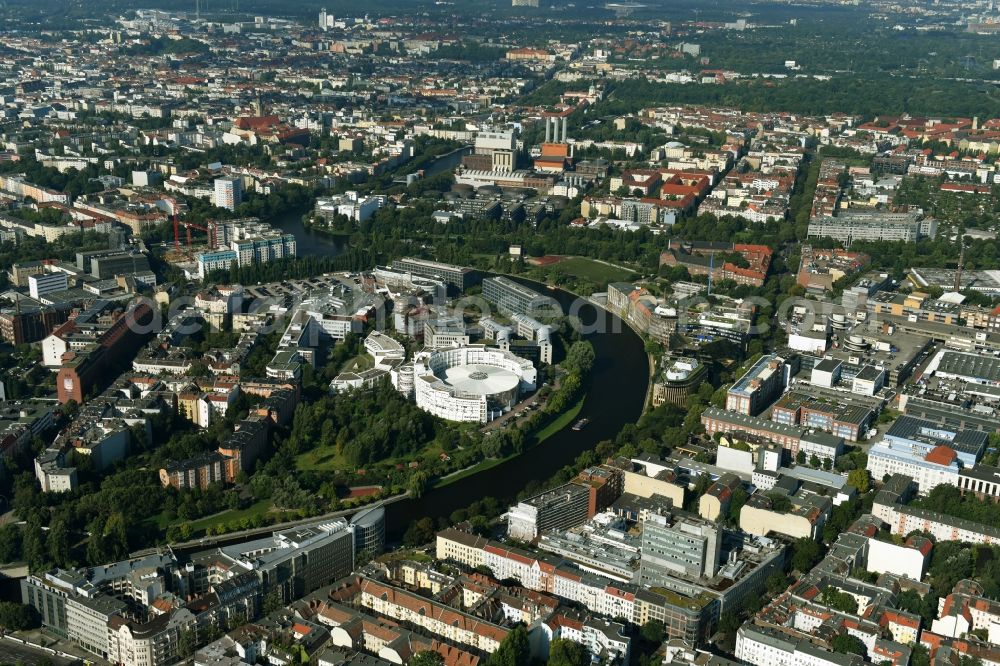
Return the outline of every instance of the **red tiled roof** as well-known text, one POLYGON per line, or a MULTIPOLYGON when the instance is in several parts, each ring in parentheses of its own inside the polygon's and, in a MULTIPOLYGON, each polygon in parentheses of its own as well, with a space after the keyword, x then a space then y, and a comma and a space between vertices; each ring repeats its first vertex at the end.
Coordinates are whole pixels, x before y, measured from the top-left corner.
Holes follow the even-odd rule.
POLYGON ((946 466, 951 464, 956 460, 957 456, 956 452, 951 448, 945 445, 939 445, 933 449, 926 455, 925 460, 932 463, 946 466))

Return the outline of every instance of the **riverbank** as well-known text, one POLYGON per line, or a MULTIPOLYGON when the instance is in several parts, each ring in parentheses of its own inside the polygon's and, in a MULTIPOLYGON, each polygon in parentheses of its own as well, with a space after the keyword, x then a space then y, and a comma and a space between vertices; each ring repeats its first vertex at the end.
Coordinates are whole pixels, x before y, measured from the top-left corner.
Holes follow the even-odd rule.
POLYGON ((442 488, 463 479, 488 470, 523 456, 526 452, 539 446, 546 440, 572 423, 582 409, 586 398, 585 394, 568 410, 558 416, 536 433, 531 436, 535 441, 522 452, 501 458, 487 459, 469 467, 457 471, 439 478, 430 488, 434 489, 442 488))
POLYGON ((627 423, 636 423, 644 411, 648 392, 649 362, 642 339, 632 327, 622 325, 621 317, 565 289, 546 289, 546 284, 518 275, 509 275, 512 279, 554 297, 565 312, 574 311, 583 323, 583 339, 589 341, 594 348, 595 356, 582 404, 559 428, 550 422, 544 446, 532 446, 517 456, 490 461, 451 476, 446 483, 435 484, 417 500, 410 499, 397 502, 387 514, 387 533, 390 541, 399 539, 411 523, 422 518, 446 519, 456 510, 489 496, 501 503, 511 502, 529 484, 546 482, 585 451, 592 450, 602 441, 614 439, 627 423), (567 427, 578 417, 588 417, 588 426, 580 432, 567 427))
MULTIPOLYGON (((644 411, 650 408, 652 395, 654 387, 653 387, 656 370, 656 360, 652 354, 646 351, 648 369, 647 386, 646 395, 644 401, 644 411)), ((625 317, 619 317, 639 338, 645 341, 644 333, 625 317)), ((618 316, 605 305, 592 299, 588 299, 589 302, 613 316, 618 316)))
POLYGON ((302 228, 312 233, 317 233, 335 239, 340 239, 346 245, 353 232, 341 231, 335 230, 326 225, 311 223, 302 220, 302 228))

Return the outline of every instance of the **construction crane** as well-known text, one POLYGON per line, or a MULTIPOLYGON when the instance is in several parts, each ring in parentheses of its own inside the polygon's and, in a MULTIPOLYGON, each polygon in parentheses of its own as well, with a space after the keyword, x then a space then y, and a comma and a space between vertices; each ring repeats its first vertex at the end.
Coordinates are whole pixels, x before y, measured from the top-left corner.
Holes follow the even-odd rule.
POLYGON ((179 222, 179 213, 178 215, 179 207, 178 202, 172 197, 166 197, 165 200, 170 204, 172 217, 174 237, 174 249, 178 251, 180 247, 179 236, 179 230, 178 226, 179 222))
POLYGON ((215 221, 208 221, 205 226, 186 221, 183 222, 179 220, 179 206, 175 198, 170 197, 166 199, 171 204, 174 239, 174 249, 179 251, 181 246, 180 237, 180 225, 185 227, 187 246, 191 248, 192 242, 191 228, 205 232, 208 238, 208 243, 211 250, 217 248, 217 227, 215 221))
MULTIPOLYGON (((215 221, 207 221, 207 226, 203 226, 190 222, 181 222, 185 228, 186 232, 187 247, 191 247, 192 241, 191 229, 193 228, 201 231, 205 233, 207 237, 210 250, 217 248, 217 229, 215 221)), ((179 240, 176 235, 177 231, 177 226, 175 226, 175 244, 179 244, 179 240)))

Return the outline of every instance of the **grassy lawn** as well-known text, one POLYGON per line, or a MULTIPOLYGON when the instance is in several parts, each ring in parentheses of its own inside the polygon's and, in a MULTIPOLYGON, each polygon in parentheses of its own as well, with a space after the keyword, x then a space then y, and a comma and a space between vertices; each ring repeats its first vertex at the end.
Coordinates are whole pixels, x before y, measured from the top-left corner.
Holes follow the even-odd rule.
POLYGON ((632 271, 625 270, 583 257, 570 257, 549 266, 540 267, 547 272, 571 276, 588 280, 595 283, 602 284, 619 281, 625 281, 633 275, 632 271))
POLYGON ((344 458, 338 451, 335 445, 328 446, 320 446, 299 455, 296 459, 296 468, 302 470, 334 471, 347 469, 347 462, 344 458))
POLYGON ((266 514, 271 508, 272 504, 270 499, 263 499, 242 510, 230 510, 190 522, 191 531, 192 535, 203 533, 207 528, 215 526, 219 524, 225 524, 235 520, 240 520, 246 517, 251 517, 266 514))
POLYGON ((579 414, 582 408, 586 395, 583 395, 573 406, 535 434, 536 444, 540 444, 548 438, 573 422, 579 414))
POLYGON ((362 354, 346 362, 341 369, 341 372, 359 372, 370 369, 374 366, 374 359, 367 354, 362 354))
POLYGON ((271 499, 263 499, 243 509, 237 510, 227 510, 216 514, 192 521, 188 521, 178 518, 167 520, 162 512, 148 518, 146 520, 155 524, 161 532, 172 526, 188 523, 191 529, 191 537, 202 535, 208 527, 213 527, 219 524, 224 524, 234 520, 240 520, 246 517, 251 517, 268 513, 272 506, 271 499))
MULTIPOLYGON (((303 470, 332 471, 353 471, 353 467, 337 449, 336 445, 318 446, 301 454, 296 457, 296 469, 303 470)), ((382 468, 392 467, 398 464, 407 464, 413 460, 425 464, 438 458, 443 451, 438 441, 431 441, 423 449, 408 456, 397 458, 390 458, 369 464, 365 467, 370 471, 382 468)))
POLYGON ((433 485, 434 488, 444 487, 461 480, 469 476, 482 472, 505 462, 517 456, 512 455, 504 458, 486 459, 475 465, 466 469, 437 480, 433 485))

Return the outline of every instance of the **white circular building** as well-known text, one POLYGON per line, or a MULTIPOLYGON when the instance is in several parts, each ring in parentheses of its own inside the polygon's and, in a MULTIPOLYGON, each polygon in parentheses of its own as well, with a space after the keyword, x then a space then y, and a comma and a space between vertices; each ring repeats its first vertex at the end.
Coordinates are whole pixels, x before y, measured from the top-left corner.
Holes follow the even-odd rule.
POLYGON ((479 345, 470 345, 422 352, 414 358, 413 385, 416 404, 422 409, 447 420, 457 421, 488 422, 513 407, 521 393, 534 390, 537 378, 536 369, 530 361, 505 350, 479 345))

